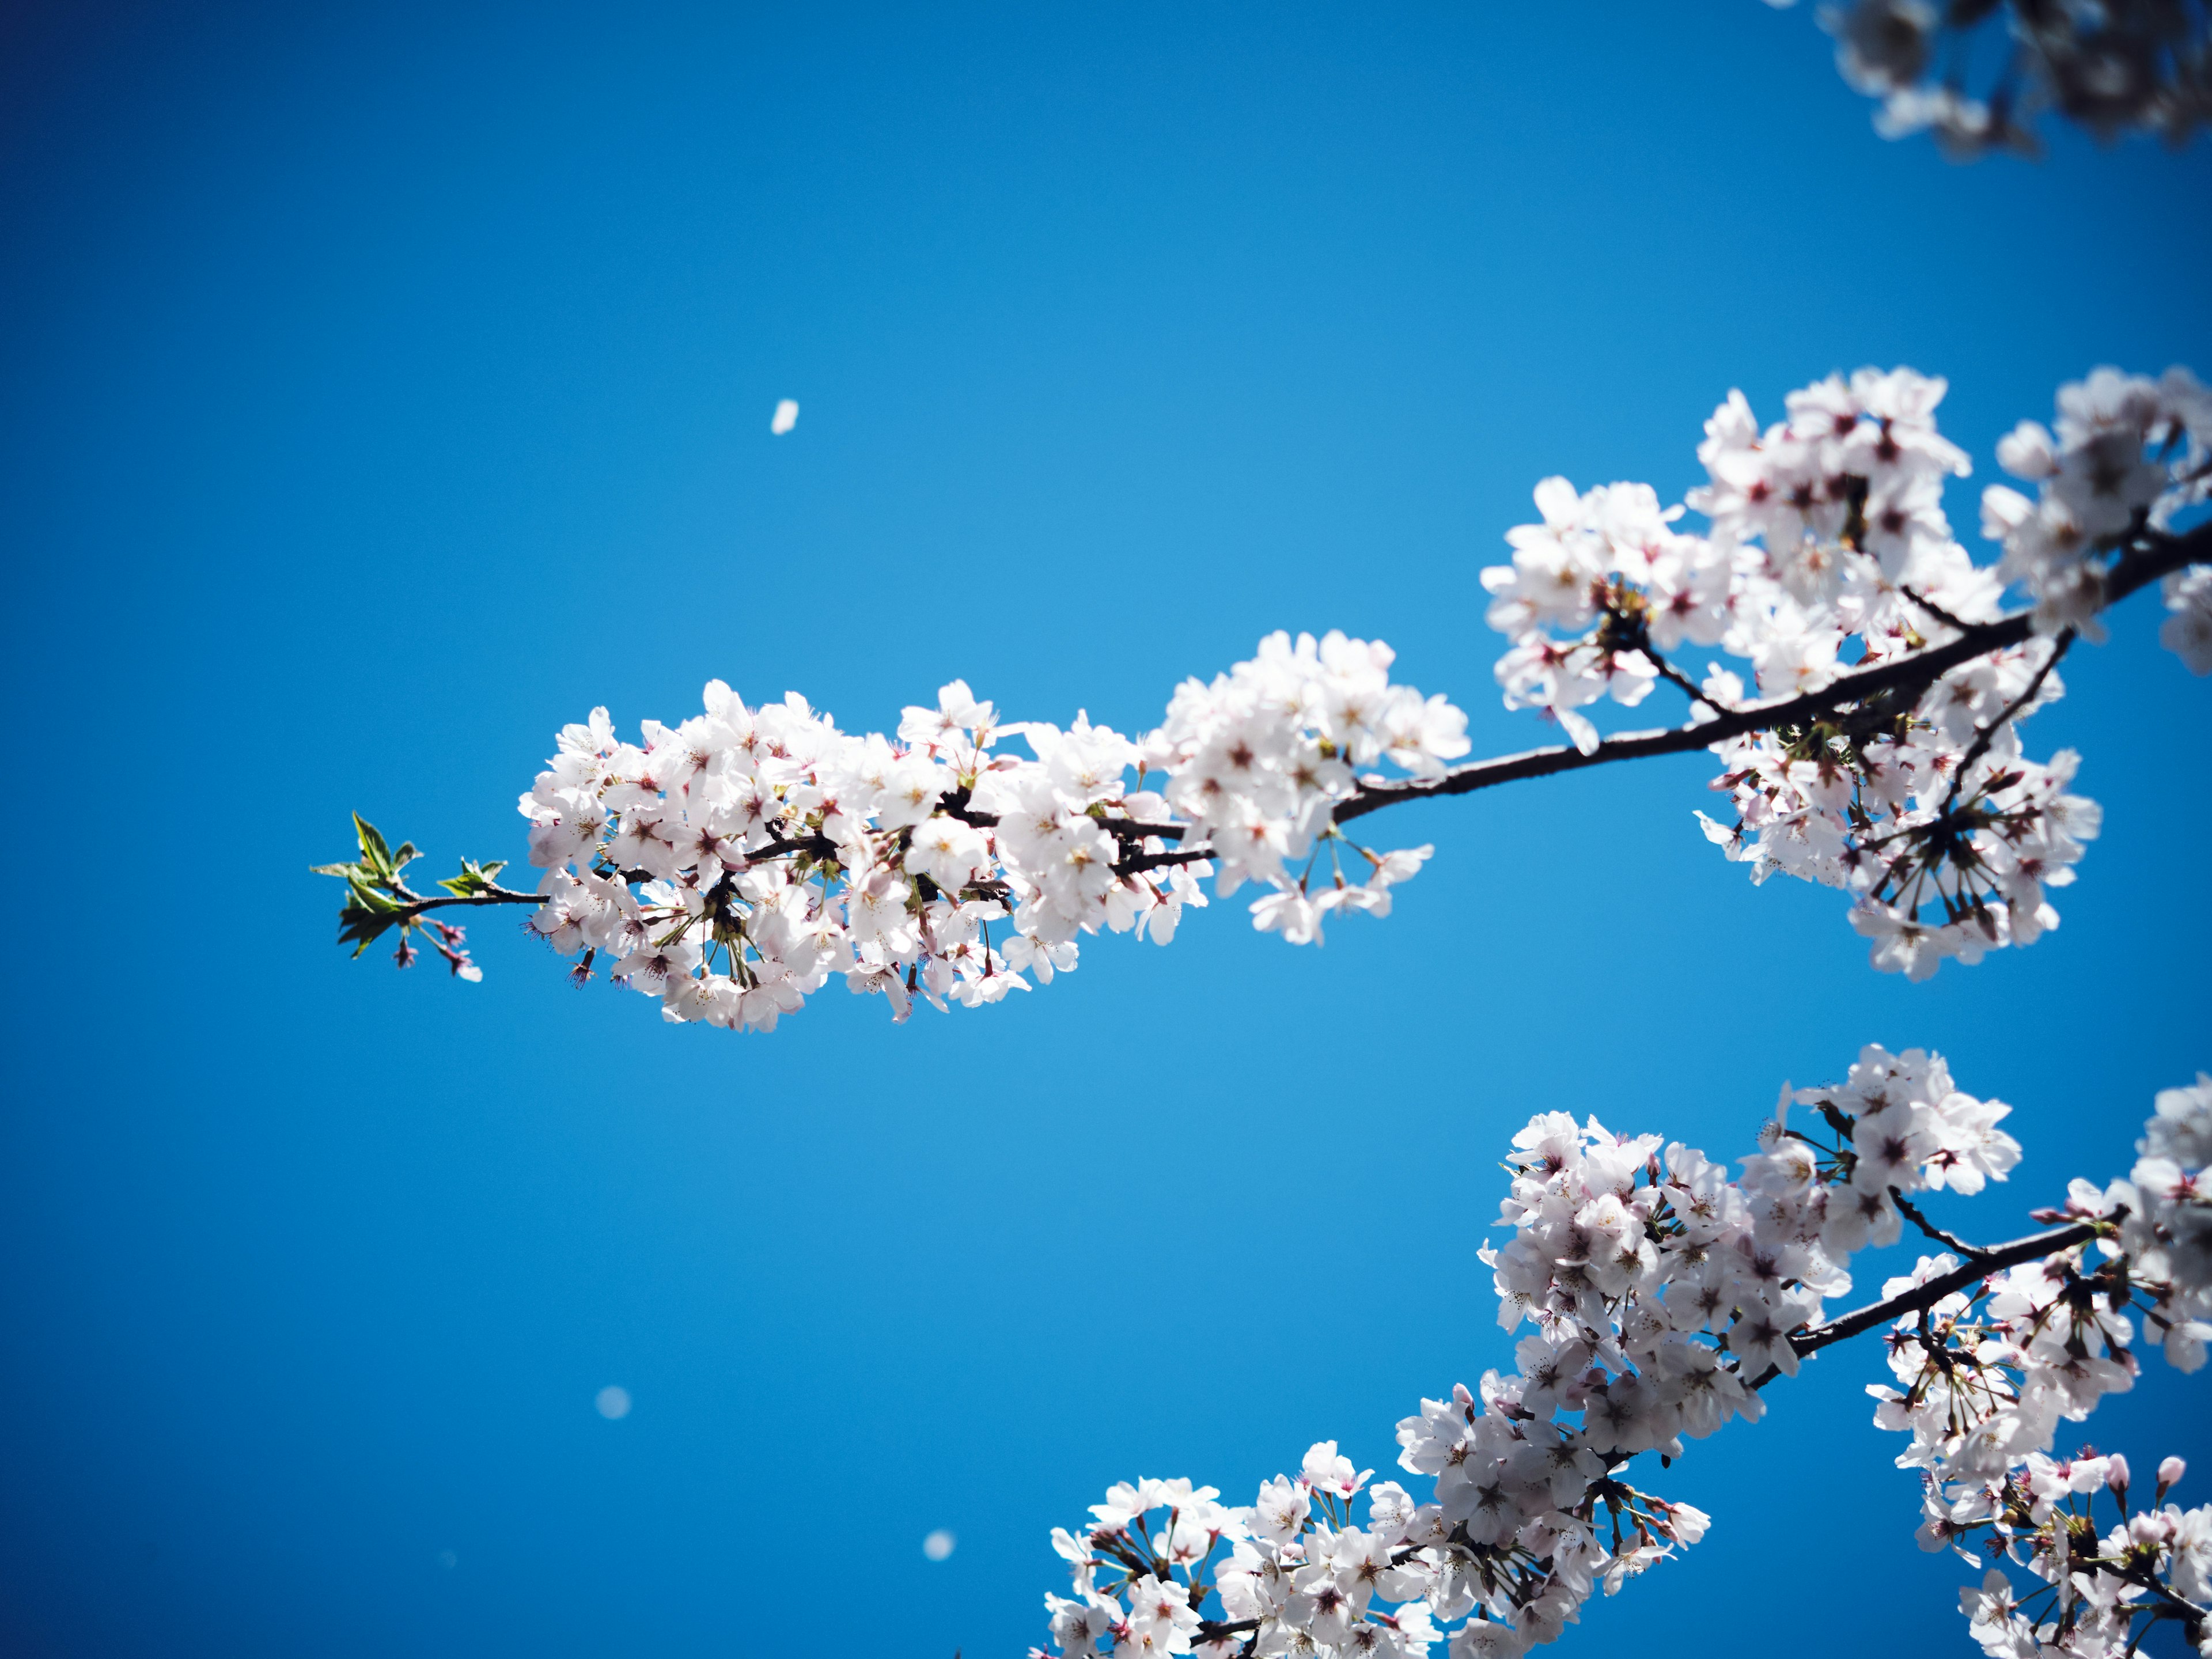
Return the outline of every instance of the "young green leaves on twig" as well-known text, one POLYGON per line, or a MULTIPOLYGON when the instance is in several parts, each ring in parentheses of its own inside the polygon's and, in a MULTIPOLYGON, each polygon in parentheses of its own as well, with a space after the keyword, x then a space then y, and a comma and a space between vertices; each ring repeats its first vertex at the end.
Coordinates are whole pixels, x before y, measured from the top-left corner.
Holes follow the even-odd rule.
POLYGON ((469 958, 463 927, 426 917, 424 912, 453 905, 538 902, 537 896, 500 887, 495 879, 506 861, 464 860, 459 874, 435 883, 448 896, 426 896, 410 890, 400 872, 420 854, 410 842, 392 849, 378 829, 356 812, 353 817, 360 853, 358 860, 313 866, 311 872, 344 879, 349 892, 339 915, 339 943, 353 943, 355 957, 395 926, 400 933, 393 959, 401 969, 412 965, 419 954, 409 935, 418 929, 447 962, 455 976, 471 981, 481 980, 481 969, 469 958))

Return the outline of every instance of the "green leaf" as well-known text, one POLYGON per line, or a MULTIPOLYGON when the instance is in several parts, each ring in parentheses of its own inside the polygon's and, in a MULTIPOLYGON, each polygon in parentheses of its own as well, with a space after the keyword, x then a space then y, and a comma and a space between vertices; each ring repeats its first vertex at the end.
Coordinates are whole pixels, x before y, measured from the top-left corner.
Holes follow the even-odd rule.
POLYGON ((404 907, 375 886, 356 878, 349 884, 353 904, 378 913, 397 913, 404 907))
POLYGON ((349 897, 339 915, 339 943, 355 945, 354 957, 358 957, 368 945, 397 925, 404 931, 416 925, 411 900, 402 899, 398 872, 420 854, 411 843, 404 843, 394 852, 374 825, 355 811, 353 817, 361 854, 359 860, 310 866, 311 872, 339 878, 348 883, 349 897))
POLYGON ((379 830, 356 811, 352 815, 364 864, 380 878, 388 879, 392 872, 392 855, 386 842, 379 830))
MULTIPOLYGON (((339 944, 356 943, 353 954, 356 958, 373 942, 401 919, 401 908, 370 890, 368 896, 374 902, 349 902, 340 913, 339 944)), ((365 890, 356 884, 354 890, 357 901, 365 890)))
POLYGON ((494 884, 493 879, 505 866, 505 860, 494 860, 483 864, 473 860, 464 860, 460 874, 455 877, 439 880, 436 884, 457 897, 471 897, 491 890, 494 884))

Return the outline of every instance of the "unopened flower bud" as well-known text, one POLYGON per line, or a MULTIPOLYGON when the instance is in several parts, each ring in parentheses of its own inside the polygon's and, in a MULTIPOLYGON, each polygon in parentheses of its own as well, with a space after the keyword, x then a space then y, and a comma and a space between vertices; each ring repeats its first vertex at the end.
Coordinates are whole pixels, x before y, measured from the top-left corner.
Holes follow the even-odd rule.
POLYGON ((2159 1466, 2157 1475, 2158 1485, 2161 1492, 2179 1484, 2185 1473, 2187 1465, 2183 1458, 2170 1455, 2165 1458, 2159 1466))
POLYGON ((2115 1493, 2124 1493, 2130 1485, 2130 1472, 2128 1464, 2123 1455, 2116 1453, 2110 1455, 2105 1484, 2115 1493))

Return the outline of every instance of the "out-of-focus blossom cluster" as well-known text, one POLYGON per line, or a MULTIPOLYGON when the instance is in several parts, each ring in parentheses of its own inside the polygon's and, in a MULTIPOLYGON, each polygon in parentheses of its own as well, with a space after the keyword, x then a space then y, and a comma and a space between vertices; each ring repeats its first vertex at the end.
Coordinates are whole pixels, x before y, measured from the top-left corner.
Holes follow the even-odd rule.
POLYGON ((1367 1480, 1328 1443, 1312 1449, 1297 1474, 1264 1482, 1249 1509, 1221 1509, 1215 1489, 1148 1480, 1113 1489, 1087 1532, 1054 1539, 1075 1575, 1073 1597, 1048 1596, 1054 1643, 1068 1659, 1096 1653, 1421 1654, 1449 1632, 1451 1657, 1514 1653, 1554 1639, 1585 1601, 1704 1535, 1707 1516, 1629 1485, 1625 1471, 1639 1452, 1680 1455, 1684 1443, 1762 1412, 1757 1384, 1799 1366, 1791 1336, 1820 1320, 1826 1297, 1847 1291, 1850 1253, 1898 1238, 1905 1194, 1936 1188, 1972 1194, 2014 1167, 2020 1148, 1997 1125, 2009 1109, 1960 1093, 1939 1056, 1867 1048, 1842 1086, 1784 1094, 1738 1179, 1693 1149, 1547 1112, 1517 1133, 1506 1160, 1513 1182, 1499 1218, 1514 1237, 1480 1254, 1493 1273, 1504 1327, 1534 1327, 1517 1344, 1515 1375, 1490 1372, 1398 1425, 1401 1468, 1434 1484, 1423 1499, 1393 1482, 1373 1486, 1364 1527, 1348 1506, 1367 1480), (1813 1132, 1790 1125, 1792 1105, 1815 1107, 1813 1132))
MULTIPOLYGON (((2202 0, 1849 0, 1820 9, 1820 23, 1836 38, 1838 69, 1853 89, 1881 100, 1875 127, 1888 138, 1930 130, 1949 155, 1967 160, 1999 148, 2032 155, 2040 152, 2032 124, 2049 110, 2107 140, 2130 131, 2152 132, 2177 145, 2212 117, 2212 33, 2202 0), (1968 89, 1977 77, 1985 90, 1968 89)), ((1767 0, 1783 9, 1794 0, 1767 0)))
POLYGON ((2171 1358, 2188 1370, 2201 1364, 2212 1317, 2212 1076, 2200 1073, 2196 1085, 2162 1091, 2137 1149, 2140 1155, 2124 1189, 2118 1189, 2109 1197, 2129 1211, 2121 1235, 2121 1247, 2133 1261, 2136 1275, 2169 1285, 2175 1301, 2150 1315, 2171 1358))
POLYGON ((602 959, 611 976, 660 1000, 665 1018, 766 1030, 836 975, 854 993, 884 994, 902 1020, 914 1002, 988 1004, 1076 965, 1079 935, 1106 930, 1170 942, 1184 907, 1206 903, 1200 879, 1218 868, 1217 892, 1255 881, 1269 890, 1252 908, 1256 925, 1301 943, 1317 939, 1332 910, 1389 914, 1392 886, 1415 873, 1431 849, 1369 852, 1334 830, 1330 809, 1354 789, 1357 770, 1388 761, 1420 777, 1468 750, 1461 712, 1389 679, 1389 648, 1332 633, 1323 639, 1275 634, 1227 675, 1179 689, 1162 729, 1139 741, 1093 724, 1006 723, 962 681, 943 687, 935 707, 908 707, 895 737, 848 734, 797 695, 750 708, 720 680, 707 685, 703 712, 673 727, 647 720, 638 743, 620 738, 605 708, 560 732, 557 751, 521 802, 543 902, 531 925, 587 978, 602 959), (1011 737, 1026 743, 1029 757, 998 748, 1011 737))
MULTIPOLYGON (((1970 470, 1935 420, 1947 383, 1904 369, 1836 375, 1789 395, 1786 420, 1761 428, 1740 392, 1714 412, 1698 452, 1708 480, 1670 508, 1645 484, 1614 483, 1578 494, 1565 478, 1547 479, 1534 492, 1542 522, 1511 530, 1512 562, 1485 570, 1491 624, 1512 640, 1496 668, 1507 705, 1540 709, 1588 754, 1601 742, 1586 709, 1603 698, 1636 705, 1663 678, 1692 699, 1693 720, 1747 707, 1743 678, 1716 659, 1695 684, 1671 657, 1692 647, 1747 662, 1759 697, 1817 696, 1848 672, 1876 669, 1960 641, 1998 618, 2007 586, 2019 582, 2036 601, 2041 635, 1855 699, 1838 690, 1835 703, 1716 744, 1729 817, 1698 816, 1708 836, 1759 880, 1778 871, 1853 892, 1853 924, 1871 940, 1875 965, 1922 979, 1950 957, 1972 962, 1994 947, 2032 942, 2058 921, 2047 890, 2066 884, 2100 820, 2095 805, 2069 789, 2079 758, 2069 750, 2040 763, 2022 755, 2017 722, 2063 693, 2055 656, 2104 602, 2105 556, 2206 495, 2212 401, 2185 369, 2154 382, 2103 370, 2061 392, 2058 434, 2023 424, 1999 451, 2008 468, 2044 479, 2041 503, 1999 488, 1984 497, 1984 526, 2007 543, 1999 564, 1978 566, 1954 538, 1943 506, 1944 481, 1970 470), (1679 527, 1686 507, 1705 516, 1704 534, 1679 527)), ((2212 666, 2212 573, 2197 567, 2167 582, 2166 640, 2196 669, 2212 666)))
POLYGON ((2212 566, 2193 566, 2167 575, 2161 582, 2161 595, 2169 615, 2160 627, 2160 642, 2181 657, 2193 672, 2201 675, 2212 673, 2212 566))
MULTIPOLYGON (((2057 1422, 2084 1420, 2104 1395, 2131 1388, 2137 1367, 2132 1308, 2170 1362, 2185 1371, 2203 1366, 2212 1323, 2212 1076, 2160 1094, 2130 1178, 2103 1188, 2075 1180, 2066 1208, 2047 1217, 2109 1222, 2094 1242, 2101 1260, 2092 1263, 2088 1242, 1988 1277, 1896 1322, 1887 1338, 1896 1386, 1873 1386, 1878 1425, 1912 1436, 1898 1464, 1923 1474, 1923 1547, 1952 1546, 1989 1574, 1961 1595, 1975 1635, 1990 1655, 2117 1655, 2135 1650, 2145 1620, 2175 1619, 2202 1650, 2212 1651, 2212 1509, 2156 1508, 2181 1473, 2178 1458, 2162 1465, 2152 1507, 2130 1510, 2130 1472, 2124 1456, 2051 1457, 2057 1422), (2039 1583, 2017 1599, 2002 1561, 2025 1565, 2039 1583), (2112 1523, 2100 1533, 2098 1498, 2110 1500, 2112 1523)), ((1954 1272, 1961 1261, 1946 1252, 1885 1285, 1885 1299, 1954 1272)))
MULTIPOLYGON (((2005 471, 2040 486, 2035 501, 2005 485, 1991 485, 1982 496, 1983 534, 2004 545, 1999 573, 2025 588, 2035 603, 2037 631, 2051 635, 2069 628, 2100 639, 2096 614, 2105 604, 2105 565, 2099 556, 2118 538, 2144 526, 2164 530, 2177 514, 2212 496, 2212 394, 2185 369, 2172 368, 2158 381, 2102 368, 2058 392, 2056 430, 2025 421, 1997 445, 1997 459, 2005 471)), ((2207 568, 2197 566, 2169 580, 2165 592, 2171 610, 2199 617, 2193 650, 2189 638, 2170 627, 2162 638, 2201 674, 2209 667, 2203 643, 2207 568)))

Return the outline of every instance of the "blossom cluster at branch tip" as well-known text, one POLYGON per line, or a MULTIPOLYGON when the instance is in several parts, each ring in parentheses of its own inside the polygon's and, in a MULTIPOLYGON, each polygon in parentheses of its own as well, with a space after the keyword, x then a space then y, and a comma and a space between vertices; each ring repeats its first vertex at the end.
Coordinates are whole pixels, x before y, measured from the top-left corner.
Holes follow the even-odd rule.
MULTIPOLYGON (((1896 1386, 1873 1385, 1878 1427, 1910 1433, 1913 1443, 1896 1461, 1923 1479, 1922 1547, 1954 1550, 1987 1573, 1960 1596, 1984 1652, 2007 1659, 2112 1659, 2136 1650, 2146 1621, 2176 1620, 2200 1650, 2212 1653, 2212 1504, 2186 1511, 2161 1501, 2183 1473, 2179 1458, 2164 1460, 2151 1505, 2130 1508, 2131 1474, 2124 1455, 2051 1456, 2057 1422, 2085 1419, 2103 1395, 2130 1389, 2137 1367, 2132 1307, 2171 1364, 2190 1372, 2203 1366, 2212 1323, 2212 1077, 2201 1075, 2196 1086, 2161 1092, 2130 1178, 2102 1188, 2075 1180, 2062 1217, 2103 1221, 2093 1264, 2087 1241, 1962 1287, 1893 1324, 1887 1340, 1896 1386), (2025 1567, 2034 1585, 2022 1595, 2000 1564, 2025 1567), (2100 1531, 2099 1499, 2111 1507, 2111 1524, 2100 1531)), ((1886 1297, 1944 1276, 1961 1264, 1949 1253, 1922 1258, 1912 1274, 1889 1282, 1886 1297)))
MULTIPOLYGON (((2212 118, 2212 32, 2203 0, 1846 0, 1819 9, 1821 25, 1835 38, 1838 69, 1853 89, 1882 101, 1875 125, 1887 138, 1931 131, 1948 155, 1968 160, 1999 149, 2032 156, 2041 151, 2033 127, 2038 115, 2051 110, 2107 141, 2128 131, 2154 133, 2177 145, 2212 118), (1987 89, 1971 91, 1968 82, 1977 70, 1987 89)), ((1787 9, 1795 0, 1767 0, 1776 9, 1787 9)))
MULTIPOLYGON (((1789 395, 1786 420, 1761 428, 1741 392, 1717 409, 1697 453, 1708 480, 1670 507, 1646 484, 1613 483, 1579 493, 1564 478, 1546 479, 1534 492, 1541 521, 1509 531, 1512 562, 1484 570, 1491 625, 1512 641, 1496 666, 1506 703, 1555 719, 1586 755, 1601 744, 1587 709, 1603 698, 1634 706, 1665 679, 1691 698, 1693 720, 1747 708, 1743 677, 1714 659, 1697 683, 1669 655, 1693 646, 1744 660, 1760 697, 1790 700, 1838 687, 1832 705, 1716 743, 1730 819, 1697 815, 1709 838, 1761 882, 1776 872, 1847 890, 1875 966, 1918 978, 2007 945, 2031 943, 2058 921, 2047 890, 2066 884, 2100 820, 2096 805, 2069 789, 2079 758, 2070 750, 2039 763, 2022 755, 2018 723, 2063 693, 2054 665, 2077 632, 2098 638, 2109 556, 2170 524, 2212 492, 2212 395, 2179 368, 2156 382, 2103 368, 2060 392, 2057 434, 2025 422, 1998 448, 2008 470, 2042 481, 2039 502, 2000 486, 1984 495, 1984 531, 2005 546, 1995 565, 1977 565, 1954 537, 1942 505, 1944 482, 1971 469, 1935 418, 1947 383, 1902 368, 1833 376, 1789 395), (2016 584, 2035 602, 2033 636, 1929 673, 1908 688, 1851 698, 1838 681, 1953 644, 2001 618, 2004 593, 2016 584), (1703 534, 1677 527, 1686 509, 1707 520, 1703 534)), ((2166 579, 2165 641, 2197 672, 2212 667, 2212 569, 2197 566, 2166 579)))
MULTIPOLYGON (((1196 1652, 1212 1659, 1422 1655, 1447 1640, 1450 1659, 1518 1653, 1555 1639, 1586 1601, 1703 1536, 1710 1517, 1630 1484, 1631 1461, 1762 1415, 1760 1383, 1796 1371, 1829 1297, 1846 1293, 1852 1252, 1895 1243, 1922 1192, 1977 1193, 2018 1163, 2020 1146, 1999 1126, 2009 1109, 1960 1092, 1939 1055, 1868 1048, 1840 1085, 1784 1091, 1738 1178, 1692 1148, 1544 1112, 1513 1138, 1504 1246, 1483 1245, 1508 1331, 1527 1323, 1512 1376, 1492 1371, 1398 1425, 1401 1468, 1431 1485, 1425 1496, 1357 1469, 1332 1441, 1314 1445, 1296 1473, 1263 1481, 1249 1507, 1223 1506, 1217 1488, 1150 1479, 1114 1486, 1086 1528, 1054 1533, 1073 1593, 1045 1598, 1054 1651, 1064 1659, 1196 1652)), ((2186 1368, 2199 1357, 2212 1214, 2194 1170, 2212 1141, 2212 1078, 2161 1097, 2131 1183, 2077 1191, 2072 1214, 2094 1214, 2115 1278, 2166 1331, 2168 1354, 2186 1368)), ((2093 1309, 2067 1287, 2082 1252, 2076 1243, 1951 1299, 1999 1303, 2006 1346, 1978 1357, 2033 1376, 2004 1413, 2003 1446, 2019 1460, 2046 1452, 2058 1417, 2082 1415, 2118 1375, 2123 1296, 2093 1309), (2081 1307, 2089 1337, 2049 1311, 2081 1307)), ((1901 1409, 1947 1468, 1984 1468, 1988 1450, 1942 1437, 1948 1407, 1923 1381, 1901 1409)), ((2202 1559, 2169 1571, 2174 1595, 2202 1601, 2202 1559)), ((1886 1291, 1897 1297, 1957 1264, 1942 1256, 1886 1291)))
POLYGON ((1384 761, 1416 777, 1435 776, 1469 748, 1460 710, 1389 680, 1392 652, 1380 642, 1276 634, 1226 675, 1181 686, 1159 730, 1136 740, 1079 716, 1072 726, 1005 722, 961 680, 942 687, 935 707, 908 707, 896 736, 847 734, 796 694, 752 709, 720 680, 707 685, 704 712, 673 727, 647 720, 637 744, 621 739, 605 708, 558 734, 558 751, 520 802, 544 902, 531 925, 555 947, 660 1000, 666 1019, 766 1030, 836 975, 854 993, 883 994, 902 1021, 917 997, 935 1006, 988 1004, 1077 965, 1079 935, 1105 930, 1170 942, 1185 907, 1207 903, 1200 878, 1212 873, 1218 896, 1252 882, 1269 890, 1250 908, 1258 928, 1316 943, 1331 912, 1389 913, 1393 887, 1417 872, 1430 848, 1372 852, 1344 837, 1331 811, 1384 761), (1018 737, 1030 757, 997 747, 1018 737))

